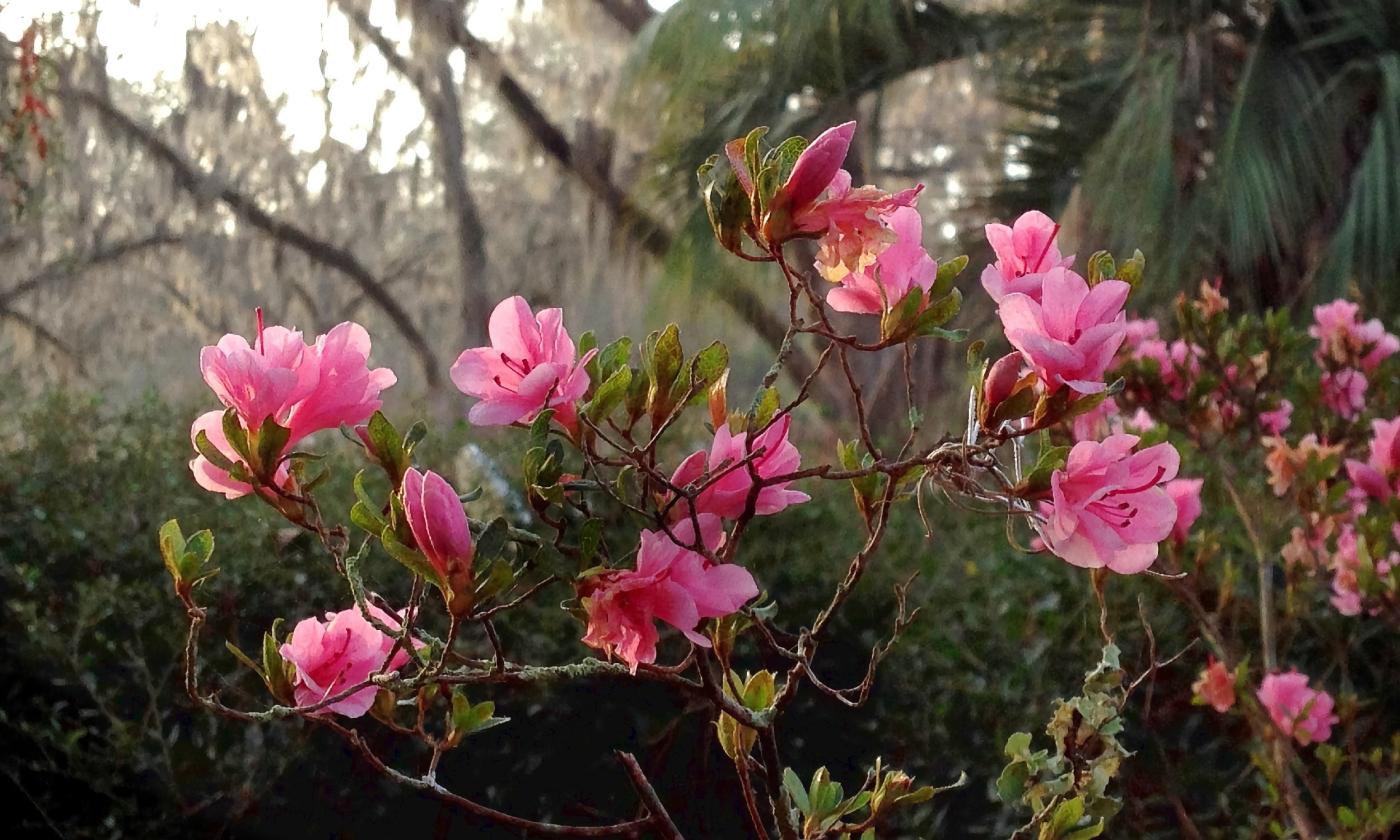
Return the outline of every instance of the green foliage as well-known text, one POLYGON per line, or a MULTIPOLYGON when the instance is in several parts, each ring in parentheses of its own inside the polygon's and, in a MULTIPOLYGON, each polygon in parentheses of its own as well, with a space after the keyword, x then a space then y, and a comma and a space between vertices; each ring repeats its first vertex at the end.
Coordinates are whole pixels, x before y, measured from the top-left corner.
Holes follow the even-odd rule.
POLYGON ((1117 738, 1124 728, 1120 710, 1126 698, 1119 649, 1111 643, 1104 648, 1101 662, 1086 675, 1081 695, 1059 703, 1046 730, 1054 745, 1053 755, 1048 749, 1031 750, 1032 738, 1028 732, 1017 732, 1008 739, 1004 752, 1011 760, 996 782, 997 793, 1007 804, 1025 804, 1034 815, 1033 822, 1039 824, 1041 840, 1086 840, 1103 832, 1106 818, 1117 813, 1122 803, 1107 794, 1108 785, 1117 777, 1121 764, 1130 754, 1117 738))

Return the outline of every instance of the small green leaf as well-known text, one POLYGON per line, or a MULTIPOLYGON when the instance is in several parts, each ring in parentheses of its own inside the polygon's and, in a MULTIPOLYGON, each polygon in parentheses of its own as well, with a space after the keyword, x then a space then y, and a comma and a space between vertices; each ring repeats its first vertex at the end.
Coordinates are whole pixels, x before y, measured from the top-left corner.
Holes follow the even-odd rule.
POLYGON ((504 517, 497 517, 491 521, 477 538, 475 548, 475 557, 478 562, 494 560, 501 556, 507 544, 509 533, 509 524, 504 517))
POLYGON ((381 540, 387 552, 392 557, 407 568, 414 574, 421 576, 426 580, 441 589, 445 588, 445 583, 438 572, 423 554, 405 545, 397 539, 391 527, 386 527, 381 533, 381 540))
POLYGON ((196 450, 217 469, 231 473, 235 468, 235 464, 212 444, 206 431, 202 430, 196 434, 194 442, 196 450))
POLYGON ((768 424, 780 407, 780 400, 777 388, 769 387, 763 389, 756 394, 753 404, 750 410, 748 428, 754 431, 764 428, 768 424))
POLYGON ((941 298, 954 289, 955 280, 968 265, 970 258, 966 255, 961 255, 939 265, 934 283, 929 290, 929 299, 941 298))
POLYGON ((596 423, 608 417, 625 398, 632 380, 632 370, 625 366, 617 369, 606 381, 599 385, 592 399, 585 409, 585 414, 596 423))
POLYGON ((796 808, 804 815, 811 814, 811 804, 808 798, 806 787, 792 768, 785 768, 783 772, 783 787, 796 808))

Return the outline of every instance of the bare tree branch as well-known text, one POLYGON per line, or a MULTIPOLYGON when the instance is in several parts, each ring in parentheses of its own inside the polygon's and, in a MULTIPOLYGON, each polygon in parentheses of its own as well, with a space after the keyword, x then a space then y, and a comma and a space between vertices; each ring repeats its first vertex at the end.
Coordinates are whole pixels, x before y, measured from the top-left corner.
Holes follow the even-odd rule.
POLYGON ((181 152, 159 137, 154 130, 121 111, 101 93, 70 87, 65 90, 71 99, 96 111, 107 125, 139 143, 144 149, 171 169, 179 186, 196 197, 212 193, 243 221, 304 254, 309 258, 344 275, 386 314, 417 356, 428 388, 435 391, 442 385, 443 378, 432 347, 407 312, 365 265, 352 253, 268 212, 252 197, 223 182, 217 182, 214 175, 187 161, 181 152))
POLYGON ((31 277, 0 293, 0 309, 7 309, 19 298, 44 286, 70 277, 103 264, 117 261, 131 254, 158 247, 180 244, 183 239, 181 235, 160 231, 144 237, 122 241, 93 250, 86 254, 69 254, 51 261, 31 277))
POLYGON ((82 357, 49 329, 27 314, 0 304, 0 318, 7 319, 26 328, 36 339, 52 348, 71 361, 77 373, 85 379, 89 377, 82 357))
POLYGON ((596 4, 611 18, 630 34, 636 35, 657 14, 645 0, 595 0, 596 4))
POLYGON ((492 304, 484 283, 489 269, 485 248, 485 235, 477 205, 467 185, 467 174, 464 162, 465 136, 455 82, 446 55, 440 56, 432 73, 400 54, 394 44, 371 22, 363 9, 348 0, 336 0, 337 5, 358 31, 371 41, 390 66, 413 84, 433 122, 436 159, 444 186, 444 199, 456 225, 456 243, 460 274, 463 342, 467 347, 482 343, 484 318, 492 304))

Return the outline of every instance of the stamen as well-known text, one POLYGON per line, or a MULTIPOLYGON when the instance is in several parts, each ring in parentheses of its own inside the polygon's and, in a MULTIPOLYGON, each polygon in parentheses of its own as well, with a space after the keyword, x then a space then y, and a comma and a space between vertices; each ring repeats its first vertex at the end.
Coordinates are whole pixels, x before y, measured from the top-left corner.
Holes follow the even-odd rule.
POLYGON ((255 309, 257 336, 257 341, 260 352, 266 356, 266 348, 264 338, 264 315, 262 307, 258 305, 255 309))
MULTIPOLYGON (((1039 269, 1049 250, 1053 244, 1061 227, 1059 223, 1054 223, 1051 234, 1042 250, 1035 263, 1036 268, 1039 269)), ((1027 267, 1027 273, 1034 273, 1027 267)))

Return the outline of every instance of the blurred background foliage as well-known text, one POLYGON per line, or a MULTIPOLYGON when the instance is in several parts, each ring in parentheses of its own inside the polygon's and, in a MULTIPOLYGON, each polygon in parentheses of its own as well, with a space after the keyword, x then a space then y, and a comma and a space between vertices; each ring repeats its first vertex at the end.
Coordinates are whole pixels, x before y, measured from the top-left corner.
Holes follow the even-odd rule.
MULTIPOLYGON (((292 725, 249 729, 191 713, 175 676, 184 627, 154 552, 154 528, 169 516, 219 535, 214 637, 252 646, 273 619, 343 606, 323 556, 250 504, 221 504, 189 481, 187 424, 200 410, 196 351, 229 329, 248 333, 254 304, 313 333, 354 317, 375 335, 375 359, 401 375, 387 409, 439 420, 426 463, 451 466, 453 481, 509 486, 508 435, 468 434, 443 373, 459 348, 481 337, 487 306, 510 292, 567 309, 571 328, 637 336, 677 318, 691 343, 719 337, 731 345, 736 389, 766 371, 786 313, 772 274, 719 258, 692 191, 696 164, 754 124, 807 135, 851 117, 863 126, 849 163, 860 183, 924 183, 925 242, 938 259, 970 252, 969 300, 985 253, 980 225, 1038 207, 1064 221, 1067 251, 1143 249, 1149 272, 1135 305, 1151 309, 1217 275, 1237 306, 1305 307, 1349 290, 1394 325, 1400 241, 1400 5, 1390 0, 964 0, 476 0, 209 4, 24 0, 0 4, 0 107, 20 102, 18 41, 38 20, 47 147, 42 157, 26 132, 0 135, 0 460, 0 618, 7 641, 0 716, 8 785, 30 804, 16 820, 27 830, 64 836, 277 836, 313 817, 317 836, 465 831, 434 802, 389 789, 334 742, 292 725)), ((1072 692, 1100 645, 1085 578, 1062 564, 1016 553, 995 523, 936 506, 930 541, 912 513, 898 518, 877 574, 860 589, 830 650, 833 682, 857 682, 870 646, 887 628, 894 584, 919 569, 911 600, 926 611, 887 663, 869 711, 853 715, 811 696, 801 699, 786 756, 798 768, 827 764, 850 788, 877 754, 936 785, 969 771, 972 784, 915 814, 908 836, 1004 836, 1018 821, 990 793, 1008 733, 1042 728, 1051 699, 1072 692)), ((738 837, 734 790, 691 788, 695 769, 718 760, 707 721, 690 714, 668 728, 681 699, 593 683, 500 700, 514 723, 472 742, 473 756, 444 769, 449 781, 522 813, 575 816, 629 805, 608 750, 631 743, 660 762, 659 786, 697 836, 738 837)), ((1175 836, 1181 802, 1206 826, 1230 822, 1257 799, 1228 733, 1184 703, 1193 670, 1181 665, 1158 674, 1152 727, 1131 726, 1124 836, 1175 836)), ((829 525, 852 516, 844 488, 822 488, 816 502, 751 529, 745 555, 788 616, 810 615, 848 545, 829 525)), ((959 347, 919 357, 919 394, 935 428, 956 429, 966 373, 959 347)), ((562 611, 540 608, 502 628, 519 651, 552 662, 580 654, 579 629, 562 611)), ((1119 615, 1135 615, 1139 593, 1163 651, 1186 643, 1182 614, 1148 581, 1115 592, 1119 615)), ((1383 635, 1362 636, 1363 667, 1333 679, 1393 705, 1394 653, 1383 635)), ((1337 646, 1355 629, 1327 611, 1288 645, 1337 646)), ((827 453, 838 407, 809 416, 806 446, 827 453)), ((230 699, 253 699, 256 686, 215 649, 230 699)), ((874 394, 899 385, 892 366, 859 370, 874 394)), ((967 307, 962 326, 987 327, 986 305, 967 307)), ((1125 627, 1125 650, 1143 640, 1125 627)))

